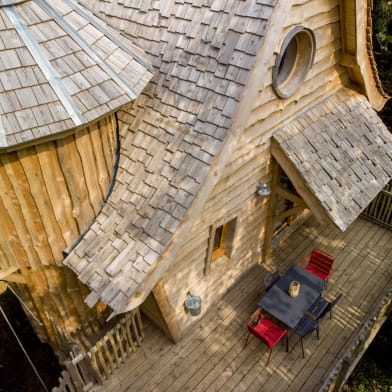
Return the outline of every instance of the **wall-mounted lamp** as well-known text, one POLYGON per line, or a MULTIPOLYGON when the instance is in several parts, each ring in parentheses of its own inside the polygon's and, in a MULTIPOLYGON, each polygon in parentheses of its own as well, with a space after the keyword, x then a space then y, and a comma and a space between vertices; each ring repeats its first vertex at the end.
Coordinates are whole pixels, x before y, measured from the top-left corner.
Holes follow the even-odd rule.
POLYGON ((256 186, 257 194, 261 196, 267 196, 271 194, 271 190, 266 183, 257 183, 256 186))

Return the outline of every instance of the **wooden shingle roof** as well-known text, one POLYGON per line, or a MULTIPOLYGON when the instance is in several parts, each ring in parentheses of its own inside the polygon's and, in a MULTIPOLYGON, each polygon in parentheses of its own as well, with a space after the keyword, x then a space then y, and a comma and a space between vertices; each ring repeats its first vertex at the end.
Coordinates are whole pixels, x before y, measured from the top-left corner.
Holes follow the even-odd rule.
POLYGON ((8 148, 46 136, 50 136, 95 120, 113 111, 137 98, 152 76, 152 69, 143 51, 88 9, 71 0, 58 0, 50 2, 42 0, 20 2, 3 0, 0 6, 0 148, 8 148))
POLYGON ((157 271, 158 262, 162 254, 166 254, 174 236, 191 206, 199 203, 196 197, 229 131, 235 111, 257 53, 262 42, 275 4, 274 0, 232 1, 228 2, 219 0, 177 1, 162 1, 90 2, 97 9, 99 4, 106 17, 138 41, 149 55, 156 70, 155 75, 138 100, 118 114, 120 123, 121 153, 116 182, 107 203, 88 232, 64 261, 92 291, 86 302, 92 307, 99 299, 108 304, 117 312, 125 311, 128 301, 157 271))
MULTIPOLYGON (((334 223, 343 231, 354 221, 392 177, 392 135, 374 111, 365 97, 351 90, 342 89, 276 132, 273 137, 274 141, 272 153, 284 169, 290 171, 294 166, 300 179, 295 185, 298 192, 305 188, 313 194, 328 217, 334 223)), ((306 200, 308 195, 304 191, 302 197, 306 200)))

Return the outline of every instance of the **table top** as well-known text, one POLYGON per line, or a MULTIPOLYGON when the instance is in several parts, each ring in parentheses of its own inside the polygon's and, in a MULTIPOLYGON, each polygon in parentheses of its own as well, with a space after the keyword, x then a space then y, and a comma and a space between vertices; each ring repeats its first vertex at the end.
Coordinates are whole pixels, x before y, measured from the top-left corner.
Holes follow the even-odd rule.
POLYGON ((257 305, 284 323, 290 328, 294 328, 318 298, 325 287, 326 283, 324 280, 297 265, 293 265, 288 270, 278 281, 259 301, 257 305), (293 298, 288 293, 289 284, 294 280, 300 282, 300 291, 298 296, 293 298))

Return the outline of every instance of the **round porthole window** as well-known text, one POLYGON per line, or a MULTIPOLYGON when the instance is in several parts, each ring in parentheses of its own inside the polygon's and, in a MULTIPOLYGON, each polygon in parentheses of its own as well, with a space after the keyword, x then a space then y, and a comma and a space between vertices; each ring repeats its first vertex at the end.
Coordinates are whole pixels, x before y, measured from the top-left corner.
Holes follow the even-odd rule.
POLYGON ((279 55, 276 58, 275 65, 273 69, 272 80, 273 89, 278 96, 282 98, 287 98, 294 94, 299 89, 307 74, 313 65, 315 49, 315 37, 313 32, 309 29, 302 26, 299 26, 290 31, 283 42, 279 55))

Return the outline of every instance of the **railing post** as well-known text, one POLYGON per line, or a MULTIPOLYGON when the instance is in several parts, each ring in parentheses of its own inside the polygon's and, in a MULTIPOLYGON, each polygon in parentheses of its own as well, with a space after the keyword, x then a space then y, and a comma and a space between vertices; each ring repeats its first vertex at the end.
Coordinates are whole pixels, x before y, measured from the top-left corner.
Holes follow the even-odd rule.
POLYGON ((64 361, 67 370, 64 374, 63 380, 60 380, 60 386, 55 391, 62 392, 75 390, 84 392, 89 391, 97 384, 102 384, 104 380, 109 378, 115 370, 119 368, 132 351, 136 351, 136 345, 140 346, 144 337, 143 326, 138 308, 123 316, 117 324, 102 337, 91 347, 86 352, 77 344, 72 344, 70 355, 70 359, 64 361))

